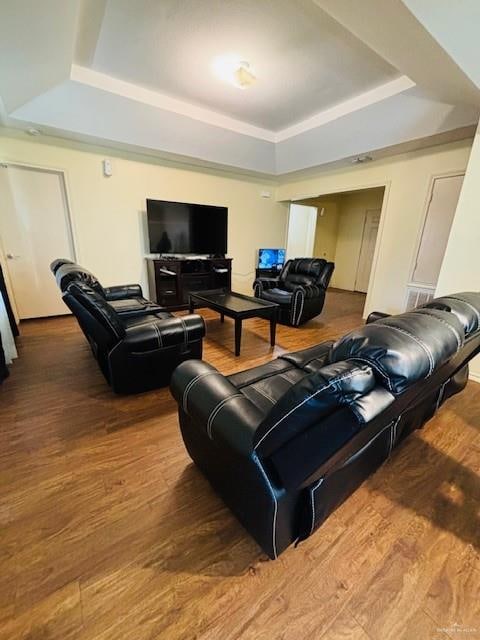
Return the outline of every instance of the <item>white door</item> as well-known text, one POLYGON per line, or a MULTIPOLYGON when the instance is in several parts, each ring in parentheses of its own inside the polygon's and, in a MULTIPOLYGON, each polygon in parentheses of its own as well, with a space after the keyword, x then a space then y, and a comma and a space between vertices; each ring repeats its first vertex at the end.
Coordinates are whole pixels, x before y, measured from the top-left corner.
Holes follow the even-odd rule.
POLYGON ((373 260, 377 237, 380 219, 380 210, 368 210, 365 215, 365 219, 363 231, 361 248, 358 265, 355 286, 355 291, 367 293, 373 260))
POLYGON ((445 252, 464 177, 463 173, 462 175, 438 177, 434 180, 421 237, 412 278, 412 283, 428 285, 433 289, 436 287, 441 266, 445 252))
POLYGON ((49 267, 52 260, 59 257, 75 259, 63 175, 57 172, 40 170, 12 165, 1 165, 0 170, 0 235, 8 269, 16 307, 20 319, 50 316, 70 313, 63 300, 49 267))
POLYGON ((315 238, 315 234, 317 215, 317 208, 309 206, 296 204, 292 203, 290 206, 287 239, 286 258, 289 259, 305 257, 313 257, 313 253, 315 238))

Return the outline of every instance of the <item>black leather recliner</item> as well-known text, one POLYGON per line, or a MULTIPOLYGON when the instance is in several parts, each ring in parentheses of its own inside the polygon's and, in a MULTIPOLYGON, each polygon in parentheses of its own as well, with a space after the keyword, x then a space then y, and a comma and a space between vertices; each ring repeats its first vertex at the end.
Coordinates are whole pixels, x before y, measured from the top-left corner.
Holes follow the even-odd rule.
POLYGON ((168 385, 172 372, 179 363, 190 358, 202 358, 202 340, 205 334, 205 325, 201 316, 194 314, 177 317, 168 312, 162 311, 136 316, 117 313, 110 302, 84 282, 72 281, 67 287, 63 295, 63 299, 74 315, 87 339, 105 377, 115 393, 136 393, 168 385))
POLYGON ((334 263, 315 258, 298 258, 286 262, 280 273, 278 278, 260 277, 254 281, 253 286, 255 297, 279 304, 279 322, 292 326, 299 326, 321 313, 324 303, 327 288, 334 270, 334 263))
POLYGON ((327 342, 296 353, 286 354, 262 366, 226 377, 206 362, 192 361, 181 364, 172 375, 171 390, 179 405, 179 418, 182 435, 189 454, 245 527, 269 556, 275 558, 292 543, 309 537, 337 506, 351 493, 382 463, 407 435, 431 418, 447 398, 465 387, 468 376, 468 361, 480 351, 480 293, 462 293, 436 299, 425 307, 393 317, 373 316, 374 321, 353 331, 335 343, 327 342))
POLYGON ((72 282, 83 282, 89 286, 113 307, 116 312, 122 315, 134 316, 134 317, 156 313, 164 309, 158 305, 144 298, 141 286, 137 284, 120 285, 109 287, 103 287, 96 277, 88 270, 69 260, 65 259, 57 259, 51 263, 50 267, 55 276, 59 288, 64 293, 72 282))

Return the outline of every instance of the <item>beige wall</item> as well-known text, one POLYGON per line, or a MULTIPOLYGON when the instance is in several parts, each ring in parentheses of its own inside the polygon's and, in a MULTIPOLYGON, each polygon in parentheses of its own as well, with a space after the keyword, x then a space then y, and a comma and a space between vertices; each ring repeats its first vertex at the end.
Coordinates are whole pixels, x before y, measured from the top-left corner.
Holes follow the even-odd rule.
POLYGON ((249 294, 253 282, 257 248, 263 247, 284 247, 288 206, 271 199, 261 198, 261 190, 274 191, 272 183, 258 181, 252 178, 172 166, 164 166, 144 157, 129 155, 113 157, 106 150, 82 145, 78 148, 58 143, 55 139, 25 140, 14 137, 0 137, 0 160, 65 170, 73 222, 78 261, 95 273, 105 285, 140 281, 147 292, 145 255, 147 251, 144 220, 145 198, 185 201, 229 206, 228 255, 233 258, 233 288, 249 294), (106 157, 112 157, 113 175, 109 179, 102 175, 102 159, 106 157))
MULTIPOLYGON (((436 291, 436 295, 446 295, 450 293, 464 291, 480 291, 480 274, 477 264, 480 247, 480 131, 477 131, 469 162, 449 238, 440 273, 436 291)), ((470 367, 471 377, 480 382, 480 355, 472 361, 470 367)))
POLYGON ((335 270, 332 279, 332 286, 346 290, 354 290, 362 242, 366 211, 372 209, 382 209, 383 195, 384 190, 381 188, 364 190, 344 195, 340 199, 338 236, 335 257, 335 270))
POLYGON ((380 237, 373 267, 373 277, 366 303, 365 314, 375 309, 392 313, 404 311, 407 284, 410 276, 416 246, 423 219, 432 177, 455 171, 462 171, 466 169, 472 141, 461 141, 372 162, 368 164, 324 172, 308 178, 286 182, 277 188, 278 200, 300 199, 338 192, 386 185, 382 216, 379 233, 380 237))
POLYGON ((338 203, 334 200, 325 200, 319 199, 312 202, 313 206, 316 206, 318 211, 317 218, 313 256, 322 258, 328 261, 334 261, 337 243, 338 229, 338 203), (323 209, 323 216, 321 214, 323 209))

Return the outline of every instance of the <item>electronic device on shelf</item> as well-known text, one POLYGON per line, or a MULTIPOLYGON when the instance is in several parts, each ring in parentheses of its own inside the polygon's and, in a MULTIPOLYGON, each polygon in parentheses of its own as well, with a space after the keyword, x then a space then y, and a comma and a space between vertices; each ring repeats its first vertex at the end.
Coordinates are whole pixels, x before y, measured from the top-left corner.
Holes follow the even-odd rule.
POLYGON ((227 252, 228 207, 166 201, 147 199, 147 216, 149 243, 151 254, 173 254, 179 256, 187 254, 189 258, 197 255, 206 256, 212 255, 224 257, 227 252))
POLYGON ((261 271, 280 271, 285 263, 285 249, 281 248, 261 248, 258 252, 258 261, 257 268, 261 271))
POLYGON ((162 268, 159 268, 159 272, 163 275, 172 276, 176 276, 176 272, 169 270, 164 267, 160 267, 162 268))

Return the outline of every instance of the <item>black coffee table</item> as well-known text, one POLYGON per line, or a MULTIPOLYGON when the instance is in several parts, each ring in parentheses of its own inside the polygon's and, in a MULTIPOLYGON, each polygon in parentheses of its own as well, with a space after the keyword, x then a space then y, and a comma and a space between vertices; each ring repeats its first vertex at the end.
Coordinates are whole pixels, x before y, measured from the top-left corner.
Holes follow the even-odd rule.
POLYGON ((271 346, 275 345, 277 317, 278 309, 279 305, 253 297, 221 289, 207 291, 191 292, 189 301, 190 313, 193 313, 194 309, 200 307, 207 307, 220 313, 222 323, 225 315, 235 320, 235 355, 240 356, 242 325, 242 319, 257 317, 262 317, 270 320, 270 342, 271 346))

